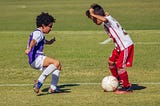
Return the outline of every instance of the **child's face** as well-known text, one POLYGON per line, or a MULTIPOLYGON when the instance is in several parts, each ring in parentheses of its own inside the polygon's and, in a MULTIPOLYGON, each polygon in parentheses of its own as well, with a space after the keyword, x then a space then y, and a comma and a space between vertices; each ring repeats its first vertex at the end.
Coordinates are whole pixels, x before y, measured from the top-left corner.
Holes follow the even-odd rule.
POLYGON ((47 26, 43 25, 42 28, 43 33, 48 34, 52 29, 52 27, 53 23, 51 23, 47 26))
POLYGON ((102 21, 96 18, 92 17, 91 18, 95 24, 100 25, 102 24, 102 21))

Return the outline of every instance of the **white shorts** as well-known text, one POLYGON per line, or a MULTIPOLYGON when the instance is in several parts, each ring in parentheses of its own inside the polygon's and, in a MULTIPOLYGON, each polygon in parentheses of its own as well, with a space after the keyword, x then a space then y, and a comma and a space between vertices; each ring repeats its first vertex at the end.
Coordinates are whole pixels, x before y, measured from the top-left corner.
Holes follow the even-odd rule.
POLYGON ((45 67, 43 67, 43 63, 45 58, 47 57, 43 55, 39 55, 31 65, 33 68, 38 69, 42 71, 43 71, 45 67))

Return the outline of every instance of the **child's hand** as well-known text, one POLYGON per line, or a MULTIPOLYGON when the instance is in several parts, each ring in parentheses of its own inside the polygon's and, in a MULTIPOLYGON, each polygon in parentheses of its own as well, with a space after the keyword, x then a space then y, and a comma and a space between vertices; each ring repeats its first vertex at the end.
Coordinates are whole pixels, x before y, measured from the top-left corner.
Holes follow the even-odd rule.
POLYGON ((55 37, 53 38, 52 39, 48 41, 49 40, 45 40, 45 44, 49 44, 49 45, 55 42, 56 41, 55 37))
POLYGON ((92 8, 91 8, 89 10, 91 17, 94 13, 94 9, 92 8))
POLYGON ((49 41, 51 44, 56 41, 55 37, 53 38, 49 41))
POLYGON ((30 49, 28 47, 25 51, 25 53, 27 56, 30 51, 30 49))

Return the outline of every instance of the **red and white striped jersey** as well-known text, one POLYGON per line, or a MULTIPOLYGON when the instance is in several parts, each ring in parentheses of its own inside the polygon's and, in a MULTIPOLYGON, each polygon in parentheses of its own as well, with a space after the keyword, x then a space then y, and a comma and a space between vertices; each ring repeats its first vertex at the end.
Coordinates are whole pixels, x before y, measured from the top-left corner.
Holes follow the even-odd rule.
POLYGON ((107 23, 103 22, 104 28, 105 30, 112 39, 115 44, 116 48, 121 51, 130 46, 131 45, 133 45, 133 41, 131 39, 129 35, 121 26, 118 21, 114 19, 111 15, 105 17, 108 21, 107 23))

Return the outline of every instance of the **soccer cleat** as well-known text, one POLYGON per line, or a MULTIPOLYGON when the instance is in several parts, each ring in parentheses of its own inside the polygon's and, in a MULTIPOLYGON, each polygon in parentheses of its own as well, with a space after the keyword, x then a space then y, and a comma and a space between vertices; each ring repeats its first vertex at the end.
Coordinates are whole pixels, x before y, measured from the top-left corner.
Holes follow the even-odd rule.
POLYGON ((123 87, 123 85, 121 81, 118 82, 119 84, 117 88, 118 89, 122 89, 123 87))
POLYGON ((116 94, 128 94, 132 92, 126 91, 118 90, 117 88, 117 90, 113 92, 116 94))
POLYGON ((133 87, 131 85, 128 87, 127 88, 123 87, 120 89, 115 90, 114 93, 117 94, 128 94, 133 92, 133 87))
POLYGON ((133 92, 133 86, 132 85, 127 88, 126 89, 127 92, 133 92))
POLYGON ((33 81, 36 83, 33 85, 34 92, 38 94, 39 92, 40 87, 41 89, 42 84, 43 83, 41 83, 37 80, 33 81))
POLYGON ((62 93, 63 91, 58 88, 57 88, 54 90, 50 88, 49 94, 50 93, 62 93))
POLYGON ((132 84, 129 84, 128 87, 123 87, 126 91, 131 92, 133 92, 133 88, 132 84))

